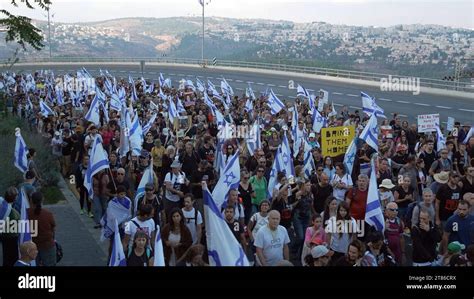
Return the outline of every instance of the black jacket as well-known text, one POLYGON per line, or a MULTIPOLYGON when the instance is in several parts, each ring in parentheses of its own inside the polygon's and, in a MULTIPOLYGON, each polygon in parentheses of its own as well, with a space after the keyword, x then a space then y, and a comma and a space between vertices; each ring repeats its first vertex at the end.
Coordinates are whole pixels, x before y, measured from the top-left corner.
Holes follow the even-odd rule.
POLYGON ((413 245, 413 262, 418 263, 422 263, 431 262, 435 260, 437 256, 436 252, 436 248, 437 244, 441 239, 441 234, 438 228, 430 222, 430 231, 425 231, 418 227, 420 226, 413 226, 411 233, 413 245))

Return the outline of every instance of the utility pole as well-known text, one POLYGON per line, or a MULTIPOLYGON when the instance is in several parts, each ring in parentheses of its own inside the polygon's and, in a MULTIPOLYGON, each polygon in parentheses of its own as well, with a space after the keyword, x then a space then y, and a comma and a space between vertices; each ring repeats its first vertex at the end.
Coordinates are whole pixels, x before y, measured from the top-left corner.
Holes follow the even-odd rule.
POLYGON ((52 56, 51 39, 51 31, 50 14, 50 7, 49 4, 47 8, 48 16, 48 35, 49 51, 49 57, 51 61, 52 56))
POLYGON ((208 2, 205 1, 207 0, 199 0, 200 5, 201 3, 202 9, 202 38, 201 57, 201 62, 203 66, 205 66, 204 55, 204 49, 205 31, 205 6, 209 4, 211 1, 212 0, 208 0, 208 2))

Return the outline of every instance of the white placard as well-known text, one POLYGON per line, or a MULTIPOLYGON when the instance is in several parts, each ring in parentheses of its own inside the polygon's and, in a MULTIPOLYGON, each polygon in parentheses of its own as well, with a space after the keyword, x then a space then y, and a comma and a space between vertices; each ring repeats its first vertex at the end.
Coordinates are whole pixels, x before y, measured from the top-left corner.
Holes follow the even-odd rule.
POLYGON ((447 126, 447 131, 450 132, 453 130, 454 126, 455 119, 452 117, 448 117, 447 126))
POLYGON ((427 114, 423 115, 418 115, 417 119, 418 127, 418 132, 420 133, 431 132, 435 132, 436 130, 436 126, 439 125, 439 114, 427 114))

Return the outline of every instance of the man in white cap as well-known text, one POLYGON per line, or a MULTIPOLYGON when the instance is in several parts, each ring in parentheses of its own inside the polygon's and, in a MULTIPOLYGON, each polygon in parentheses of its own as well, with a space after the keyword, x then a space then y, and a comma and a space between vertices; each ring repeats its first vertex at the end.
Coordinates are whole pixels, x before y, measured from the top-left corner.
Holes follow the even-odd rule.
POLYGON ((311 132, 308 137, 308 143, 311 147, 311 149, 318 148, 320 148, 320 146, 316 138, 316 134, 313 132, 311 132))
POLYGON ((166 216, 169 216, 169 213, 174 207, 181 208, 185 193, 184 187, 190 184, 187 178, 185 173, 181 171, 181 164, 178 160, 174 160, 171 166, 171 172, 167 173, 164 181, 166 189, 165 196, 164 205, 166 216))
POLYGON ((313 266, 316 267, 323 267, 327 266, 334 252, 329 250, 326 246, 320 245, 313 247, 311 251, 311 254, 313 258, 313 266))

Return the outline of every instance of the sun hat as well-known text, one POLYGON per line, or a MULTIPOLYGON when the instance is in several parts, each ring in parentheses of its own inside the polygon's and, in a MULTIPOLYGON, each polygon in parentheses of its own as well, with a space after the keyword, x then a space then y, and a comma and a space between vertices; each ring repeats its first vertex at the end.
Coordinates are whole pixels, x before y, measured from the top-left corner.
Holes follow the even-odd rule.
POLYGON ((378 186, 381 188, 391 189, 395 187, 395 186, 390 179, 384 179, 380 185, 378 186))
POLYGON ((449 172, 443 171, 442 172, 434 174, 434 176, 433 176, 435 181, 441 184, 446 184, 449 180, 449 172))
POLYGON ((320 245, 318 245, 311 249, 311 254, 313 257, 314 258, 319 258, 323 256, 331 256, 335 253, 334 252, 329 250, 326 246, 320 245))

